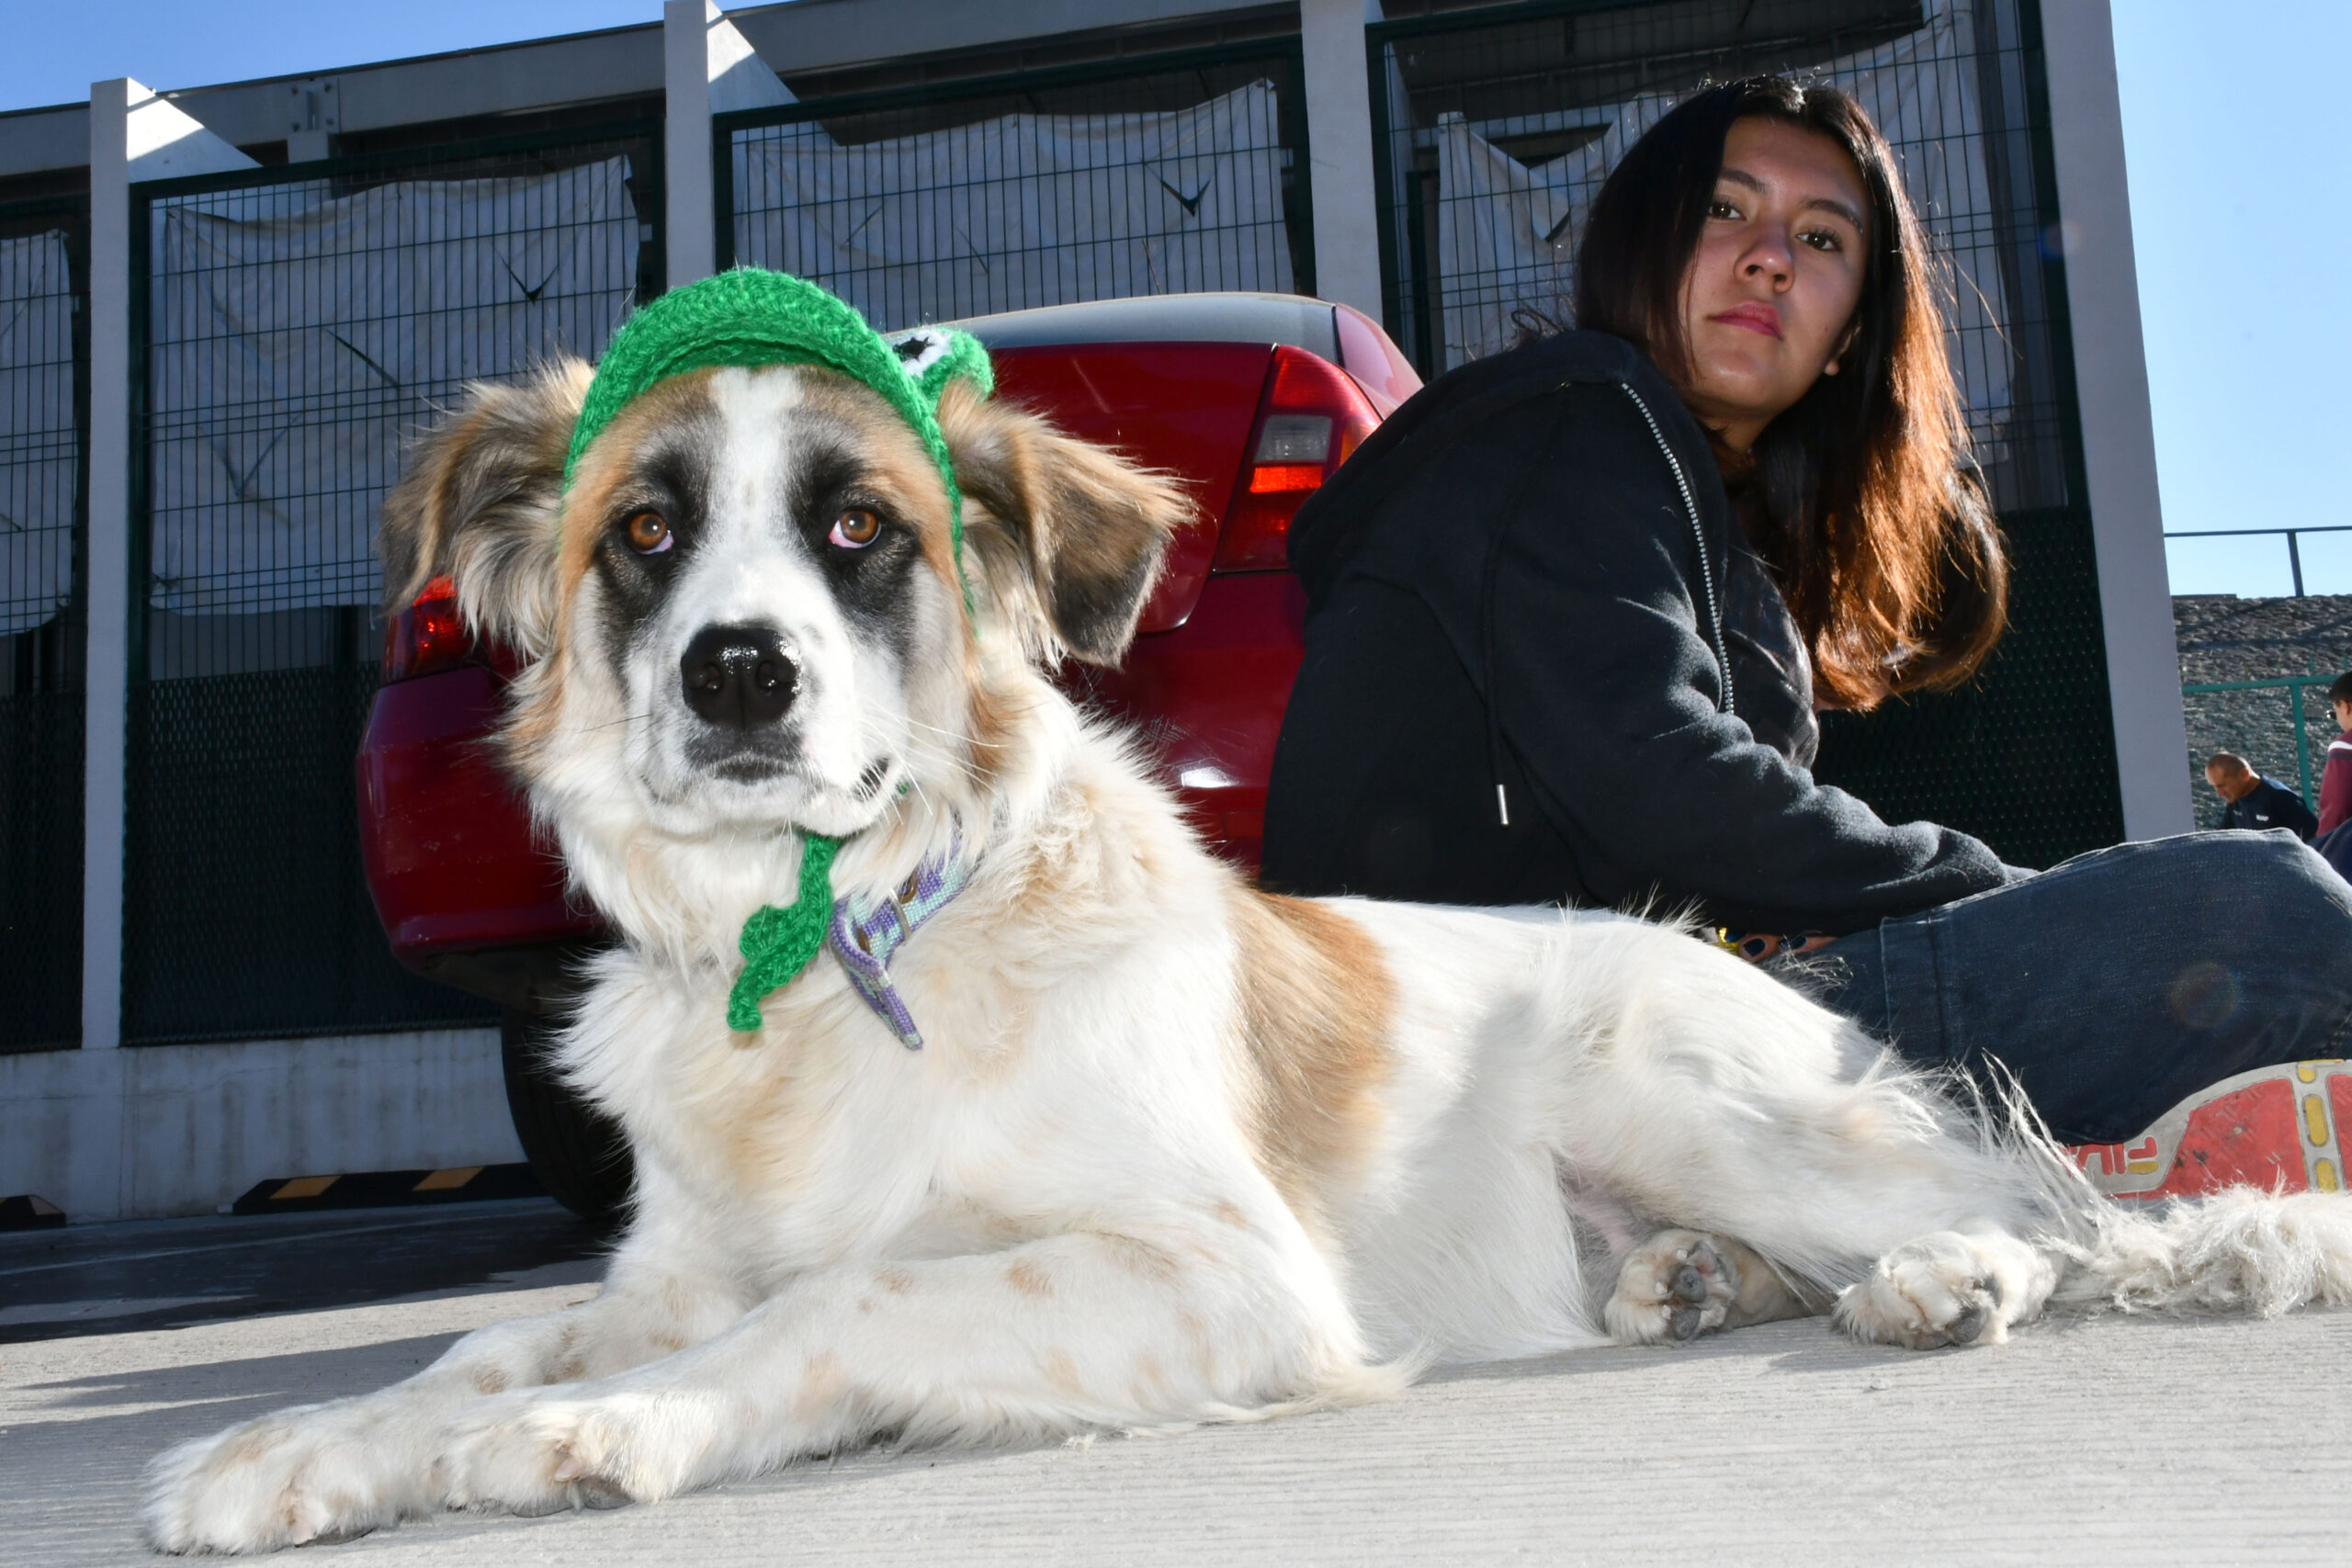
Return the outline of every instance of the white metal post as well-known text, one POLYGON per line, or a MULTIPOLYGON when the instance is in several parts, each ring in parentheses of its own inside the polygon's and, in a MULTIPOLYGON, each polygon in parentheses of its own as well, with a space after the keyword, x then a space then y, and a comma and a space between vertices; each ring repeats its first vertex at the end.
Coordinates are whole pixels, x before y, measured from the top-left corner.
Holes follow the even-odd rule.
POLYGON ((2124 829, 2128 839, 2142 840, 2190 831, 2194 825, 2177 643, 2165 548, 2109 0, 2068 0, 2041 8, 2078 402, 2092 520, 2124 829))
POLYGON ((1351 305, 1375 320, 1383 318, 1365 24, 1381 17, 1377 0, 1299 0, 1310 164, 1316 288, 1321 298, 1351 305))
POLYGON ((711 275, 715 265, 714 200, 706 34, 709 0, 666 0, 664 6, 664 185, 665 216, 664 249, 667 287, 677 288, 711 275))
POLYGON ((124 78, 93 84, 90 103, 90 418, 87 503, 87 604, 82 1041, 85 1049, 115 1047, 120 1041, 128 648, 130 615, 129 486, 133 458, 130 422, 130 181, 254 166, 253 161, 134 80, 124 78))
POLYGON ((129 106, 146 90, 126 78, 94 84, 90 106, 89 442, 87 495, 85 817, 82 1043, 85 1049, 115 1047, 120 1040, 129 572, 130 365, 129 106))
POLYGON ((668 287, 674 288, 710 276, 716 265, 715 197, 711 121, 713 114, 793 102, 792 96, 711 0, 665 0, 663 17, 665 108, 665 251, 668 287))

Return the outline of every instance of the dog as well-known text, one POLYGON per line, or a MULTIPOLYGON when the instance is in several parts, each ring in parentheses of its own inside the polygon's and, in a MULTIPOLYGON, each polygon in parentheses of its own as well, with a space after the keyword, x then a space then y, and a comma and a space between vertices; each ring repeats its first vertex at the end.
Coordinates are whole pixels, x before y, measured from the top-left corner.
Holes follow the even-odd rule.
POLYGON ((2235 1193, 2153 1214, 2108 1207, 2029 1124, 1971 1105, 1802 993, 1672 926, 1605 912, 1462 909, 1269 896, 1203 849, 1134 739, 1069 701, 1048 677, 1059 660, 1117 661, 1187 503, 1174 485, 959 382, 936 405, 962 508, 918 434, 866 384, 815 365, 706 368, 670 378, 626 407, 563 477, 592 372, 574 362, 520 385, 485 386, 424 445, 387 506, 383 547, 395 601, 448 572, 468 626, 521 656, 502 744, 582 890, 626 938, 592 964, 560 1051, 569 1078, 627 1129, 638 1178, 631 1215, 594 1301, 469 1334, 426 1371, 381 1393, 254 1418, 157 1461, 145 1524, 160 1550, 246 1551, 340 1539, 435 1509, 548 1510, 655 1500, 892 1434, 922 1443, 1007 1443, 1243 1418, 1389 1395, 1427 1364, 1673 1341, 1804 1314, 1892 1346, 1995 1345, 2053 1301, 2270 1312, 2352 1298, 2352 1216, 2340 1198, 2235 1193), (837 843, 833 891, 897 932, 879 1002, 840 942, 758 1006, 755 1031, 729 1025, 746 921, 796 887, 820 837, 837 843))

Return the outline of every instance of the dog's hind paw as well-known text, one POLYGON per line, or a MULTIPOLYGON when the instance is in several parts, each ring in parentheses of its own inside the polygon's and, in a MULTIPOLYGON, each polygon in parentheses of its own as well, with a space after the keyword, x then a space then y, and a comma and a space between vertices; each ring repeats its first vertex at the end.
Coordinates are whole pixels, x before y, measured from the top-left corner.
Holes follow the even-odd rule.
POLYGON ((2047 1287, 2036 1292, 2019 1274, 2019 1260, 2007 1254, 2021 1251, 2030 1268, 2032 1252, 2012 1237, 1979 1237, 1947 1231, 1916 1240, 1882 1258, 1866 1279, 1841 1292, 1834 1314, 1838 1325, 1860 1339, 1919 1349, 2004 1342, 2009 1326, 2029 1312, 2047 1287))
POLYGON ((1682 1229, 1658 1232, 1628 1255, 1621 1268, 1615 1290, 1604 1309, 1604 1318, 1613 1337, 1622 1344, 1647 1344, 1688 1339, 1724 1326, 1739 1294, 1740 1276, 1730 1248, 1711 1236, 1682 1229))

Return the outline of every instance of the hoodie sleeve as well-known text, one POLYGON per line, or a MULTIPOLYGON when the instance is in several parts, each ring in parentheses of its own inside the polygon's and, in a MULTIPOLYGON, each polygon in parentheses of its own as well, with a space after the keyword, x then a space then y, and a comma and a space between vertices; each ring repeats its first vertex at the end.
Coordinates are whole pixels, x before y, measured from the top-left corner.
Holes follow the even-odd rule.
POLYGON ((2324 835, 2352 817, 2352 732, 2338 736, 2329 746, 2320 788, 2316 832, 2324 835))
POLYGON ((1482 444, 1487 453, 1517 451, 1521 468, 1482 596, 1481 648, 1462 650, 1484 668, 1491 708, 1543 810, 1575 845, 1590 891, 1618 905, 1657 896, 1669 905, 1696 900, 1713 918, 1747 930, 1848 932, 2000 886, 2014 875, 1981 841, 1928 822, 1890 826, 1852 795, 1821 785, 1721 708, 1723 681, 1699 538, 1658 442, 1620 387, 1577 387, 1513 411, 1519 438, 1482 444))

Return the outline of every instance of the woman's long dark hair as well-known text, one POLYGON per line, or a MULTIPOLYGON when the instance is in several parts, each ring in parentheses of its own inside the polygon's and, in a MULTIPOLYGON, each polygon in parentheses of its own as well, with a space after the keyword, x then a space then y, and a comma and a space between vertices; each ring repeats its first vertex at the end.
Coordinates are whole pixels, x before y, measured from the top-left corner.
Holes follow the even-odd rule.
POLYGON ((1687 385, 1690 364, 1682 329, 1684 282, 1717 185, 1727 132, 1743 117, 1772 118, 1828 138, 1850 155, 1869 199, 1867 260, 1850 341, 1838 356, 1840 374, 1823 377, 1753 444, 1753 500, 1743 511, 1752 545, 1774 570, 1792 612, 1812 645, 1818 684, 1837 705, 1865 709, 1885 693, 1957 687, 1988 658, 2005 626, 2008 565, 1971 460, 1962 406, 1947 358, 1936 268, 1885 141, 1856 101, 1838 90, 1763 75, 1705 90, 1669 112, 1629 150, 1595 200, 1577 252, 1574 307, 1577 323, 1641 344, 1671 380, 1687 385))

